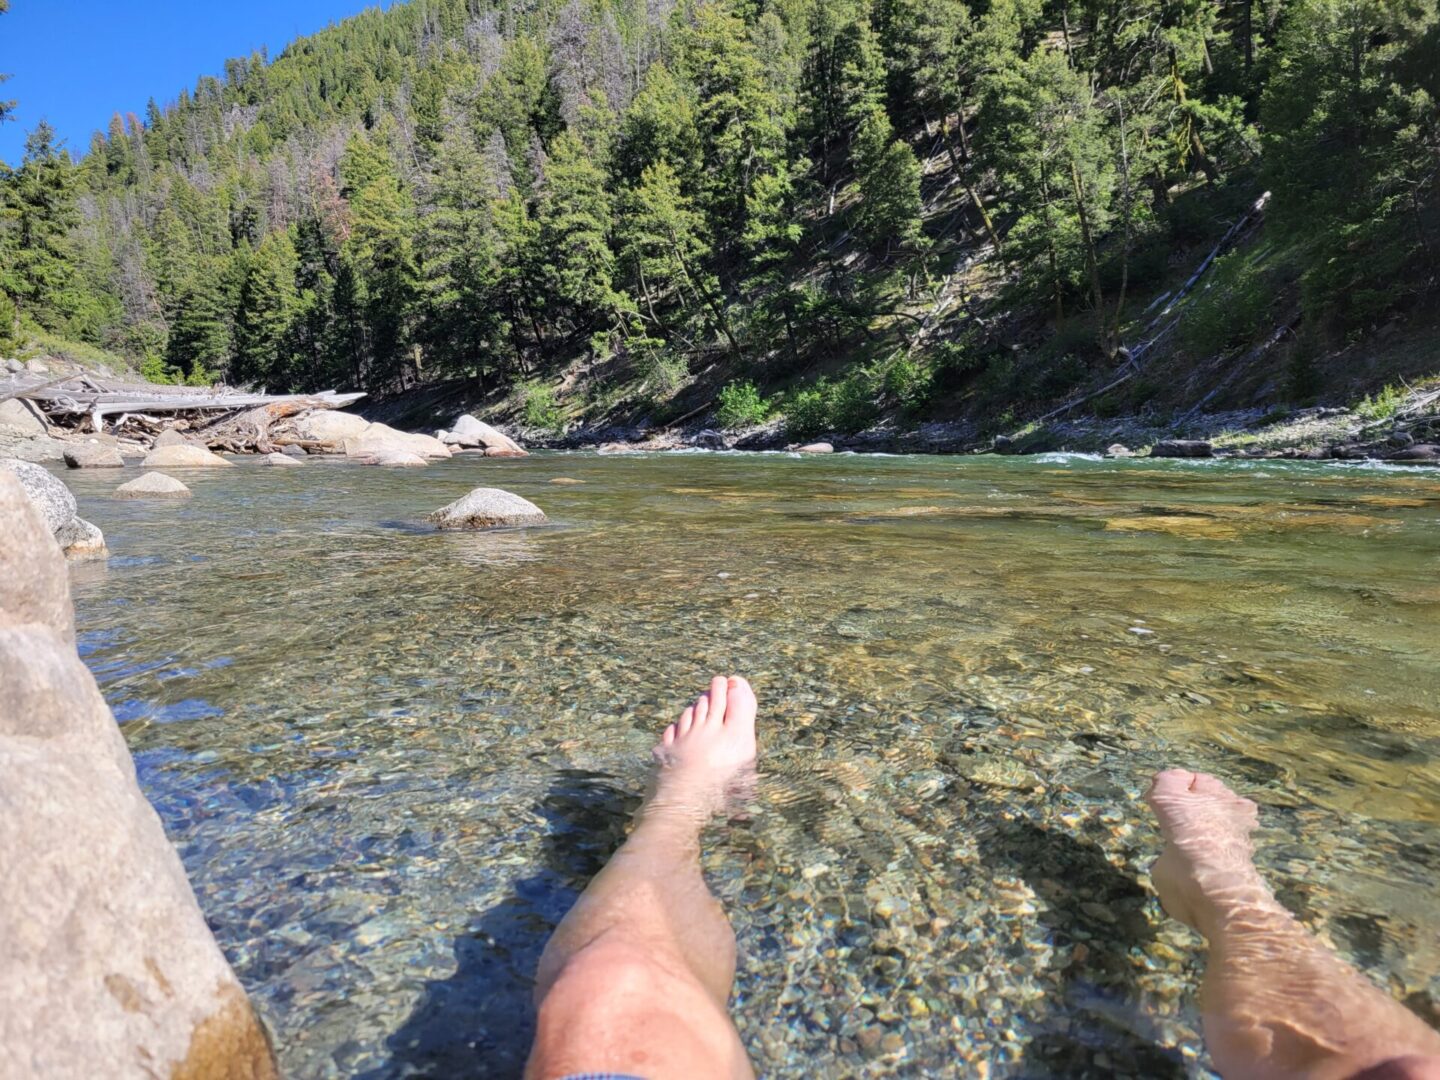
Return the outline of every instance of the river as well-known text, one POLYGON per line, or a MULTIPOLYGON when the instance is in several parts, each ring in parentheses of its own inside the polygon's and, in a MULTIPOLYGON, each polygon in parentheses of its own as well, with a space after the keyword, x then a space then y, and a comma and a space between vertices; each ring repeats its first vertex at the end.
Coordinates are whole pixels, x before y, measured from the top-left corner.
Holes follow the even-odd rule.
POLYGON ((289 1077, 518 1076, 531 1030, 530 977, 548 932, 619 839, 642 789, 654 737, 714 671, 747 674, 761 698, 761 779, 749 808, 707 833, 704 866, 739 935, 738 1024, 759 1072, 775 1078, 905 1075, 1208 1076, 1194 1004, 1199 939, 1163 915, 1145 884, 1158 842, 1140 795, 1154 770, 1173 763, 1211 770, 1262 805, 1257 860, 1282 899, 1347 957, 1431 1019, 1440 997, 1440 477, 1434 472, 1320 463, 1119 461, 1052 455, 1028 458, 540 453, 516 462, 462 456, 419 471, 309 460, 301 470, 258 465, 184 474, 195 498, 177 503, 115 500, 116 470, 67 474, 83 514, 105 530, 113 558, 74 571, 81 649, 123 727, 145 789, 180 851, 213 930, 273 1032, 289 1077), (433 533, 418 519, 478 484, 506 487, 544 507, 552 527, 486 534, 433 533))

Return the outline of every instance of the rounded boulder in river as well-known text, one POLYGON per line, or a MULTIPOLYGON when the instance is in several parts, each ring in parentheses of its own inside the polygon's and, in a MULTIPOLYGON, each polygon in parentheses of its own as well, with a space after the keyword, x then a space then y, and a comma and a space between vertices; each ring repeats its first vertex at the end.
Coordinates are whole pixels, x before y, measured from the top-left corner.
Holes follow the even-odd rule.
POLYGON ((443 529, 481 529, 545 524, 549 520, 541 509, 520 496, 499 488, 477 487, 461 498, 427 516, 426 520, 443 529))

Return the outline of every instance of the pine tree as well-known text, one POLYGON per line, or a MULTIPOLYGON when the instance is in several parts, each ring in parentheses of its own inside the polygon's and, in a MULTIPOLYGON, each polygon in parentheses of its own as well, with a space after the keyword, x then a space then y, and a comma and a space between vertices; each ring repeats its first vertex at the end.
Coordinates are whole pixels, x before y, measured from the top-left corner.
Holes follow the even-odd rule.
POLYGON ((299 299, 296 288, 297 252, 288 234, 282 231, 271 234, 264 239, 248 262, 240 294, 235 322, 233 347, 234 361, 229 372, 232 381, 252 381, 271 388, 287 387, 293 380, 291 346, 294 321, 298 315, 299 299))
POLYGON ((538 209, 540 250, 548 293, 567 311, 575 330, 589 330, 602 320, 619 320, 621 312, 630 305, 614 286, 614 256, 609 244, 612 209, 605 176, 577 136, 566 130, 553 141, 546 170, 545 187, 538 209))
POLYGON ((347 200, 350 233, 341 251, 342 261, 350 268, 354 285, 354 301, 364 316, 359 338, 361 345, 360 366, 369 386, 405 380, 407 367, 416 362, 409 350, 416 292, 416 269, 413 245, 414 217, 412 203, 402 184, 392 156, 380 137, 356 135, 350 139, 340 165, 343 182, 340 194, 347 200))
POLYGON ((27 137, 21 167, 11 175, 5 194, 5 213, 13 238, 8 266, 0 269, 0 289, 8 295, 20 318, 27 318, 52 331, 63 333, 80 300, 76 294, 76 254, 71 232, 78 220, 75 197, 75 170, 67 152, 56 143, 54 130, 42 120, 27 137))
POLYGON ((921 174, 919 165, 909 147, 894 137, 893 128, 883 109, 876 104, 858 127, 854 147, 855 172, 860 201, 855 214, 855 226, 867 246, 906 249, 914 247, 920 236, 921 174))

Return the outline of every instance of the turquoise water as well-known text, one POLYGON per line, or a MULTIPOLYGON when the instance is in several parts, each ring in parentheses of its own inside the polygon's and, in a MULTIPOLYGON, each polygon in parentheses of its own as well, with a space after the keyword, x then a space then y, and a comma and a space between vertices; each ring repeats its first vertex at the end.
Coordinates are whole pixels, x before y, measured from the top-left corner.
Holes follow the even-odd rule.
POLYGON ((196 497, 179 504, 112 499, 134 470, 67 474, 83 513, 107 533, 110 563, 74 568, 81 641, 218 938, 273 1032, 290 1077, 518 1076, 530 1033, 529 979, 547 933, 626 830, 656 734, 713 671, 747 673, 762 698, 762 781, 749 813, 708 833, 704 869, 732 916, 741 948, 735 1013, 758 1070, 770 1077, 881 1075, 1205 1075, 1194 1007, 1197 939, 1158 911, 1144 874, 1158 847, 1140 794, 1154 769, 1177 762, 1214 771, 1262 804, 1259 861, 1284 900, 1343 953, 1423 1014, 1440 995, 1440 730, 1435 642, 1440 617, 1440 476, 1430 472, 1301 463, 1098 462, 1076 457, 996 458, 538 454, 516 462, 463 457, 418 470, 383 470, 312 459, 290 471, 257 464, 184 475, 196 497), (544 507, 552 527, 490 534, 432 533, 419 518, 478 484, 505 486, 544 507))

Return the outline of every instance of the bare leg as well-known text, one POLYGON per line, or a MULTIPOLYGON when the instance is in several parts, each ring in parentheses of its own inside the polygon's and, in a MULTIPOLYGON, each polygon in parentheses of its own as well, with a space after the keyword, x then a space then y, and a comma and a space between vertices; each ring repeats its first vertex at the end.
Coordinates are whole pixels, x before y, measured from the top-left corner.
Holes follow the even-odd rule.
POLYGON ((1211 946, 1200 997, 1207 1047, 1226 1080, 1285 1077, 1330 1078, 1440 1078, 1440 1036, 1313 938, 1273 896, 1251 861, 1250 833, 1257 821, 1255 804, 1234 794, 1219 780, 1206 774, 1171 769, 1156 776, 1147 796, 1169 844, 1151 872, 1166 912, 1198 930, 1211 946))
POLYGON ((532 1080, 549 1080, 577 1073, 609 1072, 634 1074, 651 1080, 753 1077, 751 1066, 726 1008, 735 971, 735 938, 722 909, 705 884, 699 866, 699 834, 710 817, 724 805, 727 786, 752 766, 756 754, 754 693, 743 678, 718 678, 664 733, 654 752, 660 767, 634 830, 556 929, 540 961, 537 977, 538 1031, 525 1075, 532 1080))

